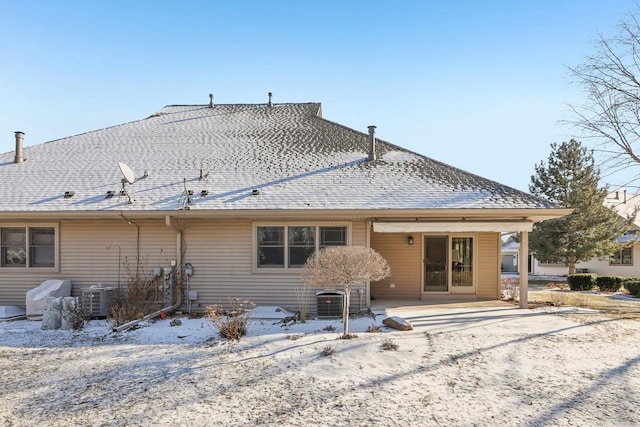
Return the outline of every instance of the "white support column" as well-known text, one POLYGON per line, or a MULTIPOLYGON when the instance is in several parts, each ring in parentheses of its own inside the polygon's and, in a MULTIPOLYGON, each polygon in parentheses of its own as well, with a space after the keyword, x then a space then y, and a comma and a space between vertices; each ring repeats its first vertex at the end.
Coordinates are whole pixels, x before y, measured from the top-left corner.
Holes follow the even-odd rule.
POLYGON ((520 308, 528 308, 528 278, 529 274, 528 269, 529 254, 528 245, 528 231, 520 231, 520 242, 519 265, 519 304, 520 308))

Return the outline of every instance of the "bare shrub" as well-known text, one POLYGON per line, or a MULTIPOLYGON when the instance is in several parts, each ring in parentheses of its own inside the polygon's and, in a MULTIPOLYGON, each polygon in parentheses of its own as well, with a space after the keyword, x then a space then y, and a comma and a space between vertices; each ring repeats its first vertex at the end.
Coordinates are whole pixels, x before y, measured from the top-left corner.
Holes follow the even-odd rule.
POLYGON ((396 342, 391 339, 387 339, 382 342, 382 349, 387 351, 391 350, 393 351, 397 351, 399 347, 399 346, 396 342))
POLYGON ((371 333, 380 333, 381 331, 381 330, 380 326, 376 325, 372 325, 367 328, 366 332, 371 333))
POLYGON ((322 355, 327 357, 332 355, 336 353, 336 348, 328 345, 324 347, 322 351, 322 355))
POLYGON ((296 298, 298 306, 299 314, 299 319, 301 323, 305 323, 308 318, 309 306, 308 298, 311 288, 309 284, 303 281, 303 284, 299 286, 295 289, 296 298))
POLYGON ((248 312, 256 306, 253 302, 236 298, 230 298, 230 304, 231 308, 227 311, 221 305, 211 305, 206 307, 205 315, 218 330, 221 336, 228 340, 238 340, 248 332, 247 327, 250 317, 248 312))
MULTIPOLYGON (((130 264, 129 260, 125 257, 124 266, 129 276, 126 288, 119 288, 114 293, 114 297, 109 321, 115 326, 119 326, 134 320, 140 319, 149 314, 164 308, 165 304, 165 300, 166 284, 163 278, 158 278, 152 275, 147 275, 144 268, 146 261, 142 263, 136 263, 135 267, 130 264)), ((179 292, 179 286, 174 278, 174 292, 179 292)))
POLYGON ((335 326, 331 325, 328 325, 323 328, 324 331, 333 332, 337 331, 336 330, 335 326))
POLYGON ((561 291, 552 291, 550 294, 550 301, 555 307, 561 306, 566 304, 566 294, 561 291))
POLYGON ((75 298, 68 304, 63 304, 62 316, 65 321, 70 323, 73 330, 83 330, 85 323, 88 319, 84 309, 77 298, 75 298))
POLYGON ((515 277, 506 277, 502 279, 501 284, 502 297, 506 300, 511 301, 519 300, 519 278, 515 277))
POLYGON ((349 339, 353 339, 359 337, 355 334, 343 334, 338 338, 347 340, 349 339))
POLYGON ((391 274, 390 268, 386 260, 377 252, 370 248, 355 246, 336 246, 324 248, 312 255, 305 264, 301 274, 303 282, 312 285, 318 285, 334 287, 338 284, 344 286, 345 298, 343 309, 343 335, 349 335, 348 327, 350 298, 350 286, 354 284, 382 280, 391 274))

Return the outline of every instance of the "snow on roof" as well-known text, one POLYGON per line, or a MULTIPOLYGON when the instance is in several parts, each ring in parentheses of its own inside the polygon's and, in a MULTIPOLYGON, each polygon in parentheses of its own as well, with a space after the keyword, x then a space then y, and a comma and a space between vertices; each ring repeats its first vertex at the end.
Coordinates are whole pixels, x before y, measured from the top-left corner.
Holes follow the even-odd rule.
POLYGON ((640 221, 638 217, 638 213, 640 210, 640 195, 629 193, 623 188, 622 188, 608 194, 605 200, 604 205, 612 209, 622 217, 626 219, 631 217, 634 218, 633 223, 636 227, 640 229, 640 221))
POLYGON ((189 208, 193 210, 368 209, 524 208, 531 209, 556 207, 549 202, 382 141, 378 140, 378 160, 367 162, 367 134, 321 118, 319 103, 297 103, 268 106, 264 104, 200 105, 171 105, 144 119, 24 148, 25 163, 13 163, 14 152, 0 155, 0 178, 5 185, 0 188, 1 212, 176 210, 184 207, 187 192, 191 191, 189 208), (122 187, 118 161, 129 165, 136 174, 136 182, 126 186, 134 202, 128 205, 126 196, 119 194, 122 187), (65 192, 74 192, 71 197, 64 197, 65 192), (110 190, 115 196, 106 197, 110 190))

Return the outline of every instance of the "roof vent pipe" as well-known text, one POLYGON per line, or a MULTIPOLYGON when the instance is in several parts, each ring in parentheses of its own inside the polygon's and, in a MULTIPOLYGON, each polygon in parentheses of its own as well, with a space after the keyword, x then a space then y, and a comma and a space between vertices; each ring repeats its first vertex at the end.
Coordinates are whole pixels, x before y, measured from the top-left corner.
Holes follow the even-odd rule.
POLYGON ((209 108, 213 108, 214 104, 213 103, 213 98, 214 98, 213 94, 209 94, 210 101, 209 104, 209 108))
POLYGON ((15 143, 16 147, 15 152, 15 156, 14 163, 21 163, 24 161, 23 154, 23 146, 24 132, 19 131, 15 131, 15 143))
POLYGON ((373 161, 377 159, 376 152, 376 145, 375 132, 376 126, 370 125, 372 126, 368 126, 368 132, 369 130, 368 139, 368 161, 373 161))
POLYGON ((273 106, 272 101, 272 92, 269 92, 268 95, 268 107, 272 107, 273 106))

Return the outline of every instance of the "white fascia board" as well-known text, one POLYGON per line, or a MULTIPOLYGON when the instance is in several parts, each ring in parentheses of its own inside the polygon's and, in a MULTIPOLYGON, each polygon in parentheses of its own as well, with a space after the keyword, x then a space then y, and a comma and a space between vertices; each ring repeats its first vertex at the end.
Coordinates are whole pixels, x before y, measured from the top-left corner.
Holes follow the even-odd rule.
POLYGON ((530 233, 533 229, 533 222, 528 221, 522 222, 468 222, 465 221, 461 222, 373 222, 373 232, 392 233, 407 233, 430 232, 520 232, 525 231, 530 233))

